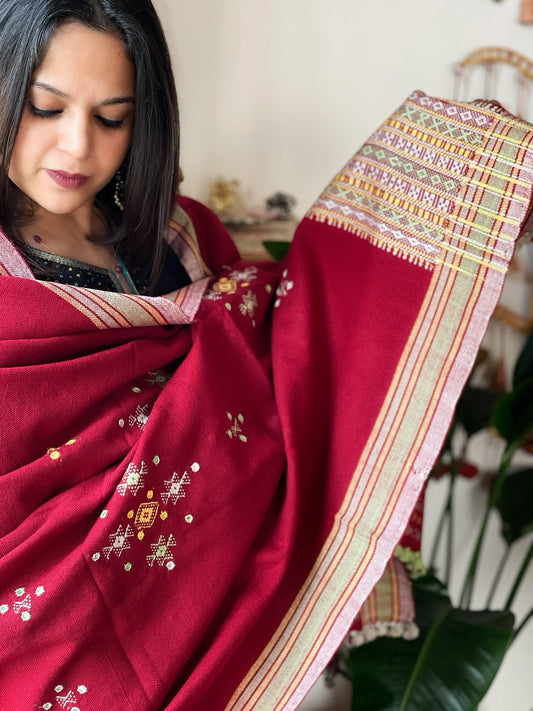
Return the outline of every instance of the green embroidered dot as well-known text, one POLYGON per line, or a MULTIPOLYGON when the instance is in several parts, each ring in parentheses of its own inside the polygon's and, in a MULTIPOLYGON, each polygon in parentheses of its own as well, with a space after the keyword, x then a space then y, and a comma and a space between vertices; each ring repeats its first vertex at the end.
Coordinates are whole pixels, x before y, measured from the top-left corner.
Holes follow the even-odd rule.
POLYGON ((17 588, 19 589, 15 590, 15 595, 18 597, 22 597, 25 593, 25 588, 17 588))
POLYGON ((138 387, 133 387, 131 391, 137 394, 141 393, 143 391, 138 387))
POLYGON ((121 428, 124 428, 125 427, 125 423, 124 419, 120 419, 118 423, 121 428))
POLYGON ((39 586, 36 588, 35 595, 38 597, 42 596, 45 592, 45 590, 43 586, 39 586))
POLYGON ((9 610, 9 606, 7 605, 3 605, 1 606, 0 607, 0 615, 5 615, 9 610))
POLYGON ((22 621, 26 622, 30 620, 31 619, 31 615, 28 611, 24 611, 23 613, 22 611, 21 617, 22 621))
POLYGON ((160 463, 160 457, 156 455, 153 460, 153 462, 157 467, 160 463))
POLYGON ((131 563, 127 563, 124 565, 124 569, 126 572, 130 572, 131 571, 133 566, 132 565, 131 563))
POLYGON ((108 513, 108 511, 107 510, 103 510, 100 515, 101 520, 102 519, 105 519, 107 517, 108 513))
POLYGON ((273 290, 271 285, 269 284, 268 283, 265 287, 265 289, 269 294, 272 293, 273 290))
POLYGON ((225 304, 225 308, 229 311, 233 310, 232 309, 232 307, 230 303, 226 302, 225 304))
POLYGON ((185 522, 189 524, 193 523, 194 519, 194 516, 190 514, 189 514, 185 516, 185 522))

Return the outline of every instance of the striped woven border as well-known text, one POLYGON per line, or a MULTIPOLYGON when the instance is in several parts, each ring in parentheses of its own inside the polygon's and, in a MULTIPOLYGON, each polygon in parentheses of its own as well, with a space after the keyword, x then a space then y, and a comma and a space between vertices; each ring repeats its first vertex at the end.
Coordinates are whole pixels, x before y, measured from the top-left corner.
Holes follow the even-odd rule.
POLYGON ((469 373, 487 323, 500 295, 505 273, 528 208, 533 180, 532 127, 508 115, 498 105, 445 102, 416 91, 338 174, 308 213, 309 218, 329 223, 432 271, 430 285, 377 419, 329 537, 314 568, 275 635, 227 705, 226 709, 273 711, 295 708, 341 642, 357 611, 381 575, 442 444, 457 399, 469 373))

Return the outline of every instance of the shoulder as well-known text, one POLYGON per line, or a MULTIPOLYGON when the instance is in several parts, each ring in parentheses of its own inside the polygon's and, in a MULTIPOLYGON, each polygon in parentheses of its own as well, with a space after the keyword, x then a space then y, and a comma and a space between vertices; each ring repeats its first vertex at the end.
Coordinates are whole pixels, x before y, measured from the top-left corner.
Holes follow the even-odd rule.
POLYGON ((176 205, 178 209, 174 211, 173 218, 178 220, 186 230, 193 232, 192 236, 196 241, 204 261, 211 271, 216 272, 224 265, 231 264, 239 259, 239 254, 231 237, 217 216, 208 208, 200 202, 188 197, 179 195, 176 200, 176 205), (190 222, 189 226, 183 223, 183 213, 190 222), (181 213, 181 220, 178 214, 181 213))

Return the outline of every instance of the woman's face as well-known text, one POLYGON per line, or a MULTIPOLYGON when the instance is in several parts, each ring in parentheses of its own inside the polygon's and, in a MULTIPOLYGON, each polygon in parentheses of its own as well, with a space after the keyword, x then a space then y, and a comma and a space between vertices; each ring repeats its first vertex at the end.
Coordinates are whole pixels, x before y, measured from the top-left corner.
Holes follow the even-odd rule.
POLYGON ((9 166, 9 177, 40 209, 59 215, 71 214, 81 208, 92 206, 96 194, 110 181, 121 164, 130 146, 133 128, 135 87, 135 71, 121 40, 114 35, 92 30, 78 23, 70 23, 59 28, 53 35, 43 61, 33 75, 9 166))

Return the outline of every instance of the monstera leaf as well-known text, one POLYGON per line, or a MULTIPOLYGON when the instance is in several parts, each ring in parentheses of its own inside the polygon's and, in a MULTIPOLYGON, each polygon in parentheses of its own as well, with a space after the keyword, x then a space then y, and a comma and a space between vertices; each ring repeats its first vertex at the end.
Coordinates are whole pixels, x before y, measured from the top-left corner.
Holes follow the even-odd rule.
POLYGON ((502 661, 512 635, 514 620, 512 613, 497 611, 470 611, 453 608, 447 596, 435 590, 422 587, 415 591, 417 622, 421 631, 420 637, 413 641, 383 638, 351 650, 346 660, 348 673, 353 685, 352 711, 456 711, 474 711, 489 687, 502 661))

